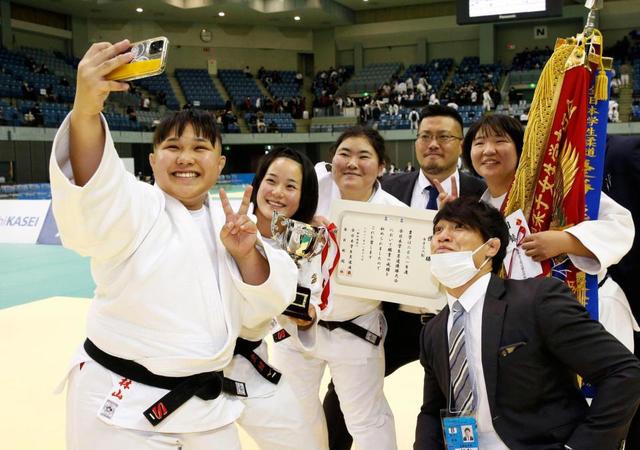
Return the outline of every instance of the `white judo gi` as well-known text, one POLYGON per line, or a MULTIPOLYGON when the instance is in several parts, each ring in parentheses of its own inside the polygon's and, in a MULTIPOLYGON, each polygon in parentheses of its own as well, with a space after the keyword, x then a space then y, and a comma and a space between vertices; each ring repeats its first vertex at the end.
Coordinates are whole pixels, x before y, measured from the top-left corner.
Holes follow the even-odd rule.
MULTIPOLYGON (((64 246, 91 258, 91 268, 96 288, 87 319, 87 337, 101 350, 117 357, 135 361, 157 375, 176 377, 223 370, 231 361, 236 340, 242 328, 255 328, 284 310, 295 298, 297 269, 287 254, 259 241, 258 247, 269 261, 270 277, 258 287, 244 283, 234 260, 226 251, 218 236, 224 222, 223 212, 207 207, 207 223, 213 233, 212 239, 207 243, 192 215, 181 203, 154 186, 139 181, 126 171, 115 150, 106 121, 102 118, 105 135, 105 148, 99 167, 84 187, 75 186, 69 159, 69 120, 67 116, 55 137, 50 163, 53 210, 64 246)), ((167 390, 127 380, 92 361, 81 348, 73 359, 69 375, 67 418, 68 449, 156 448, 211 449, 234 449, 240 447, 234 423, 244 408, 241 398, 223 393, 214 400, 203 400, 195 395, 154 428, 141 413, 165 394, 167 390)))
MULTIPOLYGON (((381 308, 381 302, 369 299, 339 296, 331 293, 331 308, 325 313, 321 313, 319 319, 329 321, 351 321, 382 338, 377 346, 338 327, 332 331, 319 326, 316 331, 316 346, 305 349, 288 338, 276 344, 273 354, 275 363, 290 380, 296 392, 306 404, 306 409, 312 413, 321 408, 319 397, 320 382, 327 364, 330 371, 345 419, 346 425, 358 448, 384 450, 397 448, 394 418, 383 392, 384 376, 384 338, 386 331, 386 324, 381 308)), ((319 181, 319 201, 317 213, 328 217, 332 200, 340 197, 339 190, 330 173, 326 171, 322 163, 315 166, 319 181)), ((377 184, 377 189, 368 202, 373 203, 407 207, 406 205, 384 191, 377 184)))
MULTIPOLYGON (((606 275, 606 269, 611 265, 618 263, 632 247, 635 233, 633 221, 631 213, 608 196, 603 191, 600 198, 599 212, 597 220, 586 220, 576 225, 569 227, 564 230, 574 236, 590 251, 595 255, 597 259, 569 254, 568 256, 573 264, 580 270, 593 275, 597 274, 600 282, 606 275)), ((632 352, 634 348, 633 332, 640 330, 631 310, 628 300, 619 285, 609 277, 599 289, 598 296, 599 320, 607 331, 613 335, 632 352)), ((492 198, 487 190, 480 199, 498 208, 501 207, 504 197, 492 198)))
MULTIPOLYGON (((302 397, 306 392, 298 392, 297 384, 290 379, 291 374, 283 374, 278 383, 274 384, 263 377, 245 356, 235 355, 230 364, 224 369, 225 376, 234 380, 240 380, 246 383, 248 396, 242 399, 245 407, 237 422, 256 442, 262 450, 298 450, 302 448, 310 450, 324 450, 328 448, 326 425, 321 405, 318 411, 310 411, 302 397)), ((319 304, 322 277, 320 271, 320 256, 308 263, 302 262, 298 277, 299 281, 308 279, 309 283, 303 285, 312 291, 311 307, 315 308, 318 315, 322 314, 319 304), (316 270, 316 276, 311 276, 310 270, 316 270)), ((263 341, 254 351, 261 359, 274 369, 282 373, 278 365, 268 362, 268 349, 264 338, 274 329, 274 321, 270 320, 252 329, 243 328, 240 333, 241 338, 251 341, 263 341)), ((277 319, 289 333, 291 342, 303 348, 310 348, 316 345, 317 321, 308 329, 302 330, 286 316, 280 315, 277 319)), ((263 238, 264 244, 279 248, 273 239, 263 238)))

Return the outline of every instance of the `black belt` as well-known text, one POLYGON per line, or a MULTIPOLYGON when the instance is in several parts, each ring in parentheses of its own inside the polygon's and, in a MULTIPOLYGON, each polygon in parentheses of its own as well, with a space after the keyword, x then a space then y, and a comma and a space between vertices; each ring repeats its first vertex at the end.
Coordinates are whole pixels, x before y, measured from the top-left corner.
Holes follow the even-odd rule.
POLYGON ((237 338, 234 353, 235 354, 239 354, 246 358, 253 366, 260 375, 268 381, 274 384, 278 384, 282 374, 267 364, 254 350, 259 347, 262 341, 252 341, 241 338, 237 338))
POLYGON ((601 288, 610 276, 609 272, 607 272, 607 273, 603 279, 598 283, 598 287, 601 288))
POLYGON ((381 337, 365 328, 358 325, 352 322, 351 320, 347 321, 327 321, 319 320, 318 325, 323 327, 331 331, 337 328, 340 328, 355 335, 368 342, 376 346, 381 342, 381 337))
POLYGON ((233 395, 247 397, 245 384, 224 377, 221 371, 206 372, 183 377, 173 377, 158 375, 151 372, 139 363, 111 355, 101 350, 87 338, 84 343, 84 349, 93 360, 109 370, 132 381, 147 385, 169 390, 169 392, 143 412, 146 419, 155 427, 194 395, 204 400, 212 400, 216 398, 223 392, 233 395))

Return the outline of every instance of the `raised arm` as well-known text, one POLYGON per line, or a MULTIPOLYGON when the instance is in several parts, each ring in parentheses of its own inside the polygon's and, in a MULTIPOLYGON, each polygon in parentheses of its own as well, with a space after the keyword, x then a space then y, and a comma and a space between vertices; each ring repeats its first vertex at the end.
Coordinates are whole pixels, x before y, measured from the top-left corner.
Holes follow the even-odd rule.
POLYGON ((134 55, 130 52, 124 53, 129 47, 129 41, 125 39, 115 44, 105 42, 93 44, 86 53, 78 65, 76 93, 73 108, 70 119, 70 160, 76 185, 84 186, 93 176, 101 161, 105 142, 105 133, 100 120, 100 115, 106 99, 111 91, 127 91, 130 86, 126 83, 106 80, 105 76, 114 69, 131 61, 134 55))

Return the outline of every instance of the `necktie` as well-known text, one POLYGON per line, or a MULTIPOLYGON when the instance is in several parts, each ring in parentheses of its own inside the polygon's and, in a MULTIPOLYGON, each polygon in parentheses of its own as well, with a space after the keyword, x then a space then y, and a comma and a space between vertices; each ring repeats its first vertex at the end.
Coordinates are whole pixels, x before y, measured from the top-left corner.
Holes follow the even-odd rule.
POLYGON ((453 318, 453 324, 449 336, 449 353, 450 375, 452 390, 452 410, 461 412, 463 414, 469 414, 475 410, 475 401, 472 388, 472 382, 470 378, 467 357, 465 342, 464 317, 464 309, 460 303, 456 301, 453 306, 452 310, 453 318))
POLYGON ((433 210, 437 210, 438 208, 437 203, 437 199, 439 194, 437 188, 436 190, 435 186, 430 185, 425 188, 425 189, 428 193, 429 197, 427 202, 426 209, 433 210))

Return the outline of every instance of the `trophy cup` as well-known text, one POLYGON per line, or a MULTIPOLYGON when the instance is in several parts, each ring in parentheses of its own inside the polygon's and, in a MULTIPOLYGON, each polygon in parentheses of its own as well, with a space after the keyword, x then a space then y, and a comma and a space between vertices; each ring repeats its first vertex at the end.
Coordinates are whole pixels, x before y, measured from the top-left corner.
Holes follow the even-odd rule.
MULTIPOLYGON (((279 245, 284 250, 291 256, 298 267, 303 259, 310 259, 321 253, 324 247, 327 243, 327 230, 323 227, 317 227, 295 220, 289 218, 275 211, 272 216, 271 227, 272 237, 279 245)), ((289 305, 282 314, 305 320, 310 320, 312 319, 308 312, 309 311, 311 292, 309 288, 298 285, 294 302, 289 305)))

